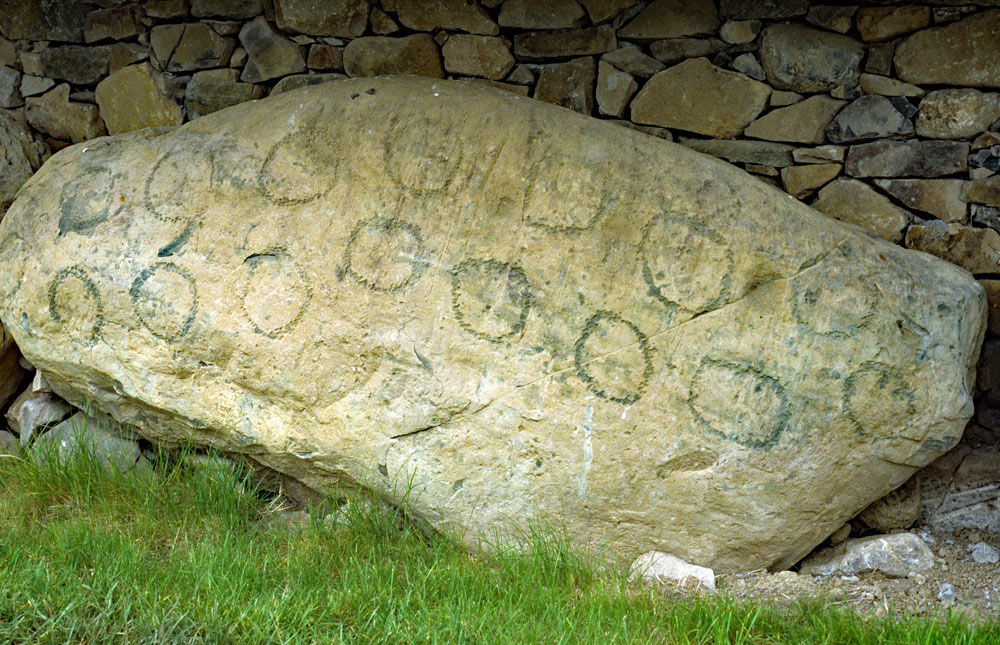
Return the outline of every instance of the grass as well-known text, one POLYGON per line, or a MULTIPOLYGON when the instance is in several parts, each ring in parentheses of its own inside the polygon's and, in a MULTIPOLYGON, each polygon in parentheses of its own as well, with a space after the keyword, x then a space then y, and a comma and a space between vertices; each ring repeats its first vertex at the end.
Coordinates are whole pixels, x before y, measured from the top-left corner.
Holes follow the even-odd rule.
POLYGON ((475 558, 445 539, 428 539, 391 512, 354 503, 341 506, 342 523, 323 522, 333 502, 311 508, 308 525, 300 531, 275 530, 266 520, 274 509, 228 470, 158 466, 151 475, 127 475, 103 469, 90 455, 82 453, 65 463, 50 459, 0 457, 0 642, 85 643, 875 643, 1000 643, 1000 625, 970 624, 949 615, 935 621, 857 616, 844 609, 806 602, 779 609, 737 602, 722 595, 698 599, 628 584, 621 575, 606 573, 558 540, 538 536, 528 554, 503 553, 475 558))

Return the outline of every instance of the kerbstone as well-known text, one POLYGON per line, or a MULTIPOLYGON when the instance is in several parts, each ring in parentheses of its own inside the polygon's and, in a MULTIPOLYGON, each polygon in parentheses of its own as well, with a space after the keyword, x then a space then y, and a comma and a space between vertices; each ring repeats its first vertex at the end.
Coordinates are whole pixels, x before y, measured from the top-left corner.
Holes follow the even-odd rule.
POLYGON ((556 522, 573 544, 625 565, 641 554, 659 550, 720 573, 791 566, 867 504, 882 497, 958 441, 973 410, 971 374, 986 318, 983 291, 968 274, 933 257, 900 249, 822 215, 727 164, 665 141, 480 84, 414 77, 340 80, 237 105, 168 131, 138 131, 64 149, 30 179, 0 225, 0 317, 29 361, 43 371, 53 390, 72 404, 106 412, 153 440, 204 445, 250 457, 316 491, 340 490, 347 483, 407 509, 408 516, 477 547, 515 539, 536 522, 556 522))

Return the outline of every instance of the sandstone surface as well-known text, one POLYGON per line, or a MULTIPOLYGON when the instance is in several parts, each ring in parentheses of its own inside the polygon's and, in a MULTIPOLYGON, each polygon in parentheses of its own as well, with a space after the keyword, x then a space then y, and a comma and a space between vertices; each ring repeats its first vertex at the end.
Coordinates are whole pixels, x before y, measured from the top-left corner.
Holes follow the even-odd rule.
POLYGON ((0 319, 60 397, 104 412, 156 440, 197 443, 244 455, 318 490, 357 485, 408 508, 413 515, 474 545, 534 519, 555 522, 575 542, 626 564, 642 553, 661 551, 721 572, 790 566, 850 518, 955 444, 972 412, 973 373, 986 316, 983 292, 967 273, 928 255, 906 251, 836 222, 720 161, 667 142, 479 84, 401 77, 345 80, 300 89, 210 114, 166 133, 145 130, 88 142, 59 152, 28 182, 0 225, 0 319))

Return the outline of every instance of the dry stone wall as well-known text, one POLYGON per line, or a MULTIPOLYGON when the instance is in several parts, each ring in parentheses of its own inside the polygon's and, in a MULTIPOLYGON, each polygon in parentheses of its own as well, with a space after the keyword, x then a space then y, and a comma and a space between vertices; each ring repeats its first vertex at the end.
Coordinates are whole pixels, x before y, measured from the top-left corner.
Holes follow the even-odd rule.
MULTIPOLYGON (((680 143, 731 162, 832 217, 855 224, 884 239, 947 259, 977 275, 991 299, 989 333, 979 370, 977 410, 964 450, 997 445, 1000 427, 1000 0, 943 0, 921 3, 824 4, 802 0, 355 0, 325 3, 308 0, 93 0, 0 0, 0 130, 8 131, 0 175, 0 197, 44 159, 41 142, 51 151, 95 137, 153 126, 173 126, 242 102, 346 76, 412 74, 485 83, 680 143)), ((1000 458, 977 470, 976 504, 997 504, 1000 458)), ((934 486, 961 472, 962 459, 951 457, 934 486)), ((924 515, 943 508, 934 501, 924 515)))

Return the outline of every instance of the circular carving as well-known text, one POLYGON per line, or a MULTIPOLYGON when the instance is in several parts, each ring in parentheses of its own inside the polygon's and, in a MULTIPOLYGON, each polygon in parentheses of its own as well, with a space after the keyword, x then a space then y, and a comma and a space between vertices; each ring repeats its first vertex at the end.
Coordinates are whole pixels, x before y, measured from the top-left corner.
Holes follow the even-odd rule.
POLYGON ((83 267, 77 265, 60 270, 49 284, 48 291, 48 309, 51 319, 58 323, 65 324, 70 318, 91 321, 89 340, 95 341, 99 338, 104 322, 103 302, 96 285, 83 267))
POLYGON ((531 173, 523 208, 528 225, 556 233, 578 233, 591 229, 602 216, 613 208, 612 192, 602 174, 587 166, 550 163, 543 168, 536 165, 531 173))
POLYGON ((335 145, 327 139, 322 129, 295 131, 282 138, 270 151, 266 157, 260 172, 259 185, 265 196, 275 204, 282 205, 303 204, 314 200, 326 194, 334 184, 340 156, 335 145))
POLYGON ((88 234, 98 225, 118 214, 121 210, 124 196, 117 194, 116 180, 119 178, 103 166, 86 166, 68 182, 64 184, 60 194, 60 216, 58 224, 59 236, 71 232, 79 234, 88 234))
POLYGON ((882 297, 872 288, 870 280, 859 277, 855 268, 832 263, 826 266, 822 283, 809 276, 800 276, 792 281, 791 312, 796 322, 804 332, 844 339, 853 338, 875 317, 876 307, 882 297))
POLYGON ((867 361, 845 379, 842 399, 845 412, 859 434, 865 434, 866 428, 893 427, 902 420, 916 412, 914 389, 901 377, 898 369, 878 362, 867 361))
POLYGON ((168 342, 178 341, 188 333, 197 313, 198 305, 198 294, 195 281, 185 270, 169 262, 160 262, 144 270, 133 283, 130 290, 134 310, 141 323, 154 335, 168 342))
POLYGON ((732 253, 719 234, 709 228, 686 221, 668 213, 655 218, 647 225, 641 242, 642 272, 650 294, 667 307, 671 321, 679 315, 693 316, 719 308, 728 301, 734 269, 732 253))
POLYGON ((480 339, 498 343, 523 332, 532 301, 531 286, 524 272, 520 267, 490 259, 485 260, 467 259, 452 270, 452 307, 454 315, 463 329, 480 339))
POLYGON ((396 218, 374 217, 357 224, 352 231, 345 252, 342 271, 364 286, 378 292, 389 293, 405 290, 421 278, 428 265, 420 230, 417 226, 396 218))
POLYGON ((469 139, 453 136, 454 125, 424 115, 415 122, 409 120, 404 124, 393 118, 386 134, 383 150, 383 158, 386 170, 391 179, 404 188, 422 193, 439 192, 454 184, 465 182, 472 170, 465 161, 469 139), (428 133, 417 145, 400 145, 399 141, 407 141, 414 131, 428 133))
POLYGON ((749 448, 768 449, 775 445, 786 428, 789 420, 788 402, 784 387, 778 380, 764 372, 762 368, 748 362, 732 361, 722 359, 704 358, 693 376, 687 403, 697 424, 707 431, 749 448))
POLYGON ((213 165, 209 155, 199 148, 191 148, 192 143, 185 143, 183 147, 177 147, 163 154, 153 166, 145 183, 143 199, 147 209, 164 222, 178 222, 188 220, 192 215, 191 210, 195 201, 192 193, 197 187, 210 185, 213 172, 213 165))
POLYGON ((246 270, 243 287, 243 310, 253 327, 255 332, 275 340, 290 331, 300 322, 310 303, 312 294, 305 277, 293 259, 282 249, 247 256, 243 264, 246 270))
POLYGON ((574 360, 578 376, 592 393, 602 398, 627 405, 637 402, 641 397, 653 373, 652 350, 649 346, 647 337, 632 323, 610 311, 599 311, 588 319, 576 343, 574 360))

